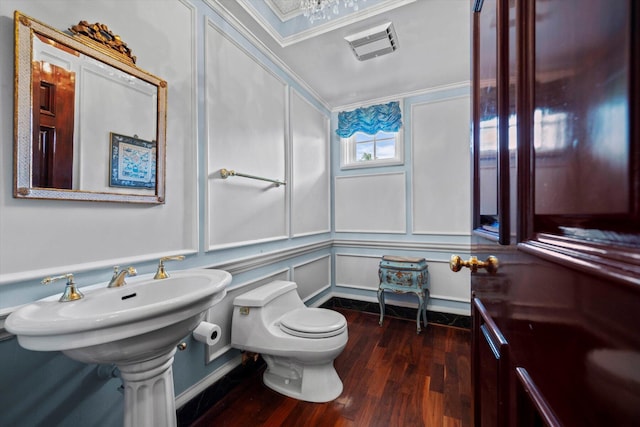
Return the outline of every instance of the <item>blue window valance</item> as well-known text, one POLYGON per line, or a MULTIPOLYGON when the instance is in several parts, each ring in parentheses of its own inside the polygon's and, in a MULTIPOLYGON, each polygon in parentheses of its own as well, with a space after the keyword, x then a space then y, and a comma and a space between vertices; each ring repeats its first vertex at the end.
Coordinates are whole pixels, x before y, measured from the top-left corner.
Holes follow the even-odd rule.
POLYGON ((397 132, 402 126, 400 105, 398 101, 383 104, 361 108, 351 111, 338 113, 338 126, 336 133, 343 138, 347 138, 358 132, 363 132, 374 136, 378 131, 397 132))

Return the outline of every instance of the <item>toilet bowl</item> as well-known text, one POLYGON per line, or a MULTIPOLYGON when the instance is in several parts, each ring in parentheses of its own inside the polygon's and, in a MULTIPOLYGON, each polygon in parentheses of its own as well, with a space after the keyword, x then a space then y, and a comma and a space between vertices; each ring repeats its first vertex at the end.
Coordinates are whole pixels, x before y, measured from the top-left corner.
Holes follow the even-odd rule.
POLYGON ((234 300, 232 323, 231 344, 236 348, 261 354, 268 366, 262 378, 266 386, 284 395, 301 400, 312 402, 327 402, 335 399, 342 393, 343 385, 333 365, 333 361, 344 349, 348 340, 347 321, 341 313, 327 309, 306 307, 298 295, 296 282, 278 280, 238 296, 234 300))

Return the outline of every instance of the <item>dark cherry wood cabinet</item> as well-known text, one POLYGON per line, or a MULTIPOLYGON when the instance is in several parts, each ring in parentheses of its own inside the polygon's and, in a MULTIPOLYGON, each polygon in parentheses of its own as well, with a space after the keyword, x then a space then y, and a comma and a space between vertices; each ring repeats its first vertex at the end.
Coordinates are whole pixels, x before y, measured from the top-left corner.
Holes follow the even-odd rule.
POLYGON ((472 345, 475 426, 623 426, 640 424, 640 2, 633 0, 473 0, 472 4, 473 64, 473 255, 482 260, 493 254, 500 260, 495 275, 481 269, 471 274, 473 330, 472 345))

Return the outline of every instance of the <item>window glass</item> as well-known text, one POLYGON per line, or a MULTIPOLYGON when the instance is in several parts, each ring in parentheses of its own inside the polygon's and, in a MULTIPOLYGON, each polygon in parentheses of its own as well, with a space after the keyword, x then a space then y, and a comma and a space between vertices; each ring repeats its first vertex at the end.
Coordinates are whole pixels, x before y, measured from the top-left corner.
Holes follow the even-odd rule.
POLYGON ((371 141, 356 141, 356 161, 366 161, 373 160, 373 157, 375 149, 374 143, 371 141))
POLYGON ((399 132, 390 132, 380 131, 374 135, 370 135, 363 132, 356 132, 350 137, 341 139, 343 145, 342 168, 357 167, 366 167, 403 164, 401 144, 401 138, 399 132))

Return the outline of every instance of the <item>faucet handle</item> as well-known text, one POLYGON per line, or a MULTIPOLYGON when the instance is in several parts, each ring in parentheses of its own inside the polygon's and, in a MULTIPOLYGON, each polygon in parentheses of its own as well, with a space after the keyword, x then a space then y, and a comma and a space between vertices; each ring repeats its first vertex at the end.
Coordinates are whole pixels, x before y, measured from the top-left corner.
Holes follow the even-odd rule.
POLYGON ((178 255, 176 256, 168 256, 160 258, 157 271, 154 277, 155 280, 168 278, 170 276, 169 275, 166 271, 164 265, 164 261, 168 261, 173 260, 180 261, 185 259, 185 255, 178 255))
POLYGON ((47 285, 55 281, 63 279, 67 279, 67 283, 64 291, 62 295, 59 300, 61 302, 66 302, 81 299, 85 296, 76 288, 73 274, 69 273, 65 273, 67 274, 52 277, 50 276, 42 279, 41 284, 47 285))

